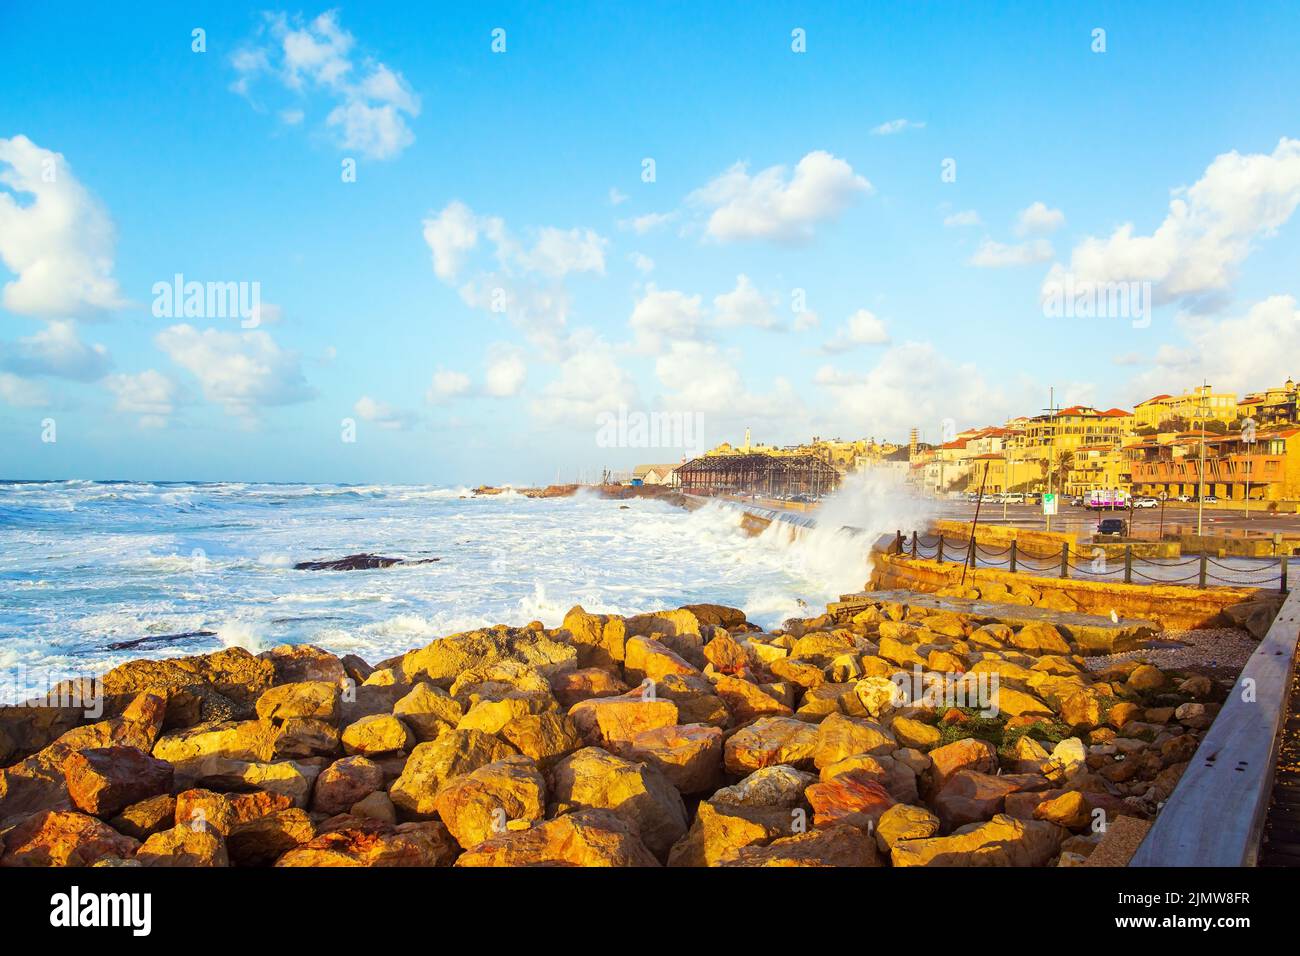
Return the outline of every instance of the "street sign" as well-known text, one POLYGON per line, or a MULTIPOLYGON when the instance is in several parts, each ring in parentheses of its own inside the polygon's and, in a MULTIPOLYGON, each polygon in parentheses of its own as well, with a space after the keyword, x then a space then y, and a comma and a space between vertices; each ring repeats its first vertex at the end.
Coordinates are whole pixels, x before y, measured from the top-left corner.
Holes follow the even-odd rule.
POLYGON ((1051 516, 1058 514, 1058 495, 1054 493, 1044 493, 1042 497, 1042 507, 1044 516, 1051 516))

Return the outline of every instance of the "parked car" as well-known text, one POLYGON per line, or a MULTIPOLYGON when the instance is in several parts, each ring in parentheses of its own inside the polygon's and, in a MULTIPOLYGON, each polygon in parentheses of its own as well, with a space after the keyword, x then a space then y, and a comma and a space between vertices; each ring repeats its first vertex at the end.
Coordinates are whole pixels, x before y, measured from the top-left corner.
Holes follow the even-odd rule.
POLYGON ((1025 495, 1022 493, 1008 493, 1004 496, 1004 500, 1008 503, 1017 504, 1023 504, 1025 501, 1025 495))
POLYGON ((1076 495, 1069 499, 1069 504, 1074 507, 1083 507, 1085 504, 1085 499, 1081 495, 1076 495))
POLYGON ((1133 508, 1153 508, 1158 507, 1160 502, 1157 499, 1149 497, 1142 497, 1133 500, 1133 508))
POLYGON ((1194 501, 1193 497, 1189 495, 1184 494, 1176 497, 1174 500, 1179 502, 1188 503, 1194 501))
POLYGON ((1202 498, 1202 503, 1218 503, 1218 498, 1214 495, 1207 495, 1202 498))
POLYGON ((1127 523, 1124 519, 1118 518, 1105 518, 1098 523, 1097 528, 1096 535, 1100 537, 1123 537, 1127 536, 1127 523))

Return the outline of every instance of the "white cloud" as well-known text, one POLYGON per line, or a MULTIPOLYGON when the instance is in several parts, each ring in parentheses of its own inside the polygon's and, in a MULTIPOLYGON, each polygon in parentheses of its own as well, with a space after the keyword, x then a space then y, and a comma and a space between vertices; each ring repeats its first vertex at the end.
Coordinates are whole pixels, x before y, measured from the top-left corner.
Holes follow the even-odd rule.
POLYGON ((1217 389, 1237 392, 1239 396, 1251 391, 1277 385, 1300 374, 1300 315, 1295 298, 1289 295, 1276 295, 1256 303, 1242 315, 1217 320, 1195 315, 1179 315, 1178 323, 1187 343, 1184 347, 1164 345, 1146 363, 1151 367, 1133 379, 1129 396, 1133 401, 1141 401, 1155 394, 1189 388, 1207 381, 1217 389))
POLYGON ((139 415, 140 427, 164 427, 175 409, 180 391, 176 382, 169 377, 155 370, 150 369, 135 375, 127 374, 114 374, 105 378, 105 385, 116 398, 115 410, 127 414, 139 415))
POLYGON ((12 374, 0 372, 0 400, 11 406, 20 408, 48 406, 51 402, 48 390, 41 384, 12 374))
POLYGON ((1076 290, 1110 282, 1151 281, 1156 305, 1181 300, 1190 305, 1202 297, 1219 295, 1230 289, 1238 268, 1259 238, 1273 236, 1289 219, 1300 202, 1300 140, 1282 137, 1272 154, 1240 154, 1234 151, 1217 156, 1192 187, 1176 190, 1165 218, 1150 236, 1136 235, 1133 223, 1125 223, 1106 238, 1088 237, 1074 247, 1068 267, 1054 264, 1043 284, 1043 296, 1070 284, 1076 290))
POLYGON ((519 350, 506 346, 498 345, 491 351, 484 378, 484 392, 489 396, 501 398, 512 397, 519 393, 527 377, 527 367, 519 350))
POLYGON ((655 362, 656 376, 665 390, 663 404, 669 411, 700 415, 706 428, 714 434, 731 433, 752 422, 781 423, 788 432, 796 432, 805 418, 804 402, 783 377, 772 380, 770 393, 758 393, 748 389, 737 366, 713 344, 695 341, 675 341, 655 362))
POLYGON ((261 407, 286 405, 310 400, 317 393, 304 379, 298 353, 281 349, 266 331, 228 332, 210 328, 201 332, 189 324, 178 324, 165 329, 156 336, 155 342, 174 362, 191 373, 199 382, 205 398, 222 406, 228 414, 245 418, 253 418, 261 407))
POLYGON ((824 344, 823 349, 829 352, 845 352, 862 346, 887 344, 890 338, 884 322, 871 312, 865 309, 859 309, 851 314, 833 338, 824 344))
POLYGON ((516 251, 516 258, 519 265, 527 271, 535 272, 551 278, 561 278, 570 273, 590 273, 603 274, 605 269, 604 250, 608 241, 590 229, 575 229, 564 230, 553 227, 543 227, 537 231, 537 239, 531 249, 516 251))
POLYGON ((1063 226, 1065 222, 1065 216, 1061 210, 1047 207, 1043 202, 1037 201, 1019 213, 1016 228, 1017 235, 1024 236, 1033 234, 1042 235, 1051 234, 1063 226))
POLYGON ((977 211, 973 209, 956 212, 944 218, 943 225, 950 228, 957 227, 977 226, 982 225, 982 221, 977 211))
POLYGON ((469 392, 471 388, 471 381, 467 375, 459 371, 439 369, 433 375, 431 385, 426 395, 427 400, 434 404, 439 404, 469 392))
POLYGON ((816 223, 837 218, 859 194, 870 194, 873 186, 863 177, 856 174, 848 163, 823 151, 813 151, 802 157, 790 176, 785 166, 773 166, 751 176, 745 163, 738 163, 687 198, 689 203, 711 209, 707 225, 707 234, 720 241, 759 239, 793 241, 810 239, 816 223))
POLYGON ((705 318, 700 295, 690 296, 676 290, 660 290, 652 283, 647 283, 643 296, 635 304, 628 324, 635 338, 639 350, 652 353, 660 350, 666 341, 695 339, 705 318))
POLYGON ((41 148, 21 134, 9 139, 0 138, 0 184, 14 192, 0 191, 0 261, 18 277, 6 283, 1 301, 7 310, 26 315, 68 317, 115 309, 124 305, 113 271, 115 240, 112 222, 103 205, 79 182, 61 154, 41 148))
POLYGON ((970 260, 971 265, 983 268, 1001 268, 1022 266, 1045 261, 1053 257, 1054 251, 1050 241, 1043 239, 1037 239, 1015 244, 1006 244, 985 238, 970 260))
POLYGON ((548 226, 533 230, 533 244, 529 246, 517 240, 499 217, 480 216, 459 200, 453 200, 437 214, 423 219, 424 237, 432 252, 435 272, 446 283, 455 280, 483 236, 492 244, 498 265, 510 272, 541 275, 553 279, 562 278, 570 273, 605 273, 604 251, 609 241, 590 228, 562 229, 548 226))
POLYGON ((859 433, 905 435, 912 426, 920 427, 924 435, 939 436, 942 420, 959 413, 974 422, 997 422, 1037 405, 1035 385, 1023 378, 1011 383, 1015 393, 1009 396, 1002 387, 989 384, 976 363, 957 363, 928 343, 906 342, 886 350, 875 366, 863 374, 853 374, 825 365, 815 377, 831 398, 845 428, 859 433))
POLYGON ((354 411, 356 415, 384 430, 400 430, 408 428, 416 421, 417 417, 414 412, 396 408, 389 404, 363 394, 354 405, 354 411))
MULTIPOLYGON (((283 13, 267 14, 253 42, 236 51, 230 61, 238 76, 231 88, 240 95, 251 96, 255 82, 263 76, 276 80, 284 88, 303 98, 322 92, 333 104, 326 119, 326 126, 334 131, 337 144, 344 150, 355 151, 368 158, 381 160, 396 157, 415 140, 407 121, 420 114, 420 102, 401 73, 369 58, 354 59, 355 37, 339 25, 337 11, 330 10, 307 22, 283 13)), ((299 107, 280 109, 280 116, 289 125, 301 125, 305 112, 299 107)))
POLYGON ((75 324, 65 319, 48 322, 44 329, 32 336, 21 338, 12 345, 0 343, 0 367, 25 375, 45 375, 82 382, 90 382, 102 378, 113 365, 107 350, 102 344, 88 346, 79 339, 75 324))
POLYGON ((633 264, 637 270, 643 274, 648 274, 654 270, 655 266, 654 259, 639 252, 629 254, 629 259, 633 264))
POLYGON ((593 340, 585 343, 560 364, 555 378, 545 385, 531 405, 532 412, 539 421, 548 425, 567 425, 576 428, 591 428, 594 438, 598 416, 602 413, 617 414, 621 406, 638 407, 638 392, 631 378, 617 361, 612 349, 603 341, 593 340))
POLYGON ((909 129, 920 129, 926 126, 925 121, 915 121, 902 118, 885 122, 875 127, 870 131, 874 135, 893 135, 909 129))
POLYGON ((674 220, 677 216, 676 212, 662 213, 653 212, 628 219, 619 220, 618 225, 620 229, 633 231, 638 235, 644 235, 661 227, 674 220))
POLYGON ((444 281, 453 281, 459 274, 470 253, 476 248, 479 235, 479 220, 468 206, 457 200, 452 200, 438 215, 426 217, 423 221, 423 236, 432 253, 435 274, 444 281))
POLYGON ((611 186, 608 193, 608 201, 611 206, 616 206, 626 201, 629 197, 616 188, 611 186))
POLYGON ((719 326, 728 327, 747 326, 764 329, 775 329, 780 324, 774 310, 775 303, 772 298, 763 295, 746 275, 740 273, 736 279, 736 286, 733 291, 716 296, 713 301, 716 322, 719 326))
POLYGON ((801 332, 808 331, 815 328, 820 327, 820 316, 814 311, 806 309, 797 313, 794 321, 793 326, 795 332, 801 332))

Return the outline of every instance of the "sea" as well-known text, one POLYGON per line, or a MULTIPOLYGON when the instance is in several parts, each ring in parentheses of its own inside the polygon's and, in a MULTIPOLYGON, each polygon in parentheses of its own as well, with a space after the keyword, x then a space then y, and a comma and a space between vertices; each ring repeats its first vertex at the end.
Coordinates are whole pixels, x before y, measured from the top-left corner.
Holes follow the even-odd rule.
POLYGON ((869 537, 869 489, 830 506, 853 518, 807 534, 776 524, 755 538, 744 533, 736 507, 715 502, 693 512, 649 497, 613 501, 582 490, 573 497, 536 499, 513 492, 478 496, 468 489, 428 486, 60 481, 0 483, 0 676, 0 703, 65 678, 97 675, 129 659, 179 657, 238 645, 255 653, 281 643, 309 643, 376 662, 459 631, 500 623, 557 626, 574 604, 599 613, 632 614, 704 601, 736 606, 766 629, 790 617, 817 613, 840 594, 861 589, 870 573, 869 537), (327 560, 362 552, 426 562, 371 570, 333 571, 294 570, 297 562, 327 560))

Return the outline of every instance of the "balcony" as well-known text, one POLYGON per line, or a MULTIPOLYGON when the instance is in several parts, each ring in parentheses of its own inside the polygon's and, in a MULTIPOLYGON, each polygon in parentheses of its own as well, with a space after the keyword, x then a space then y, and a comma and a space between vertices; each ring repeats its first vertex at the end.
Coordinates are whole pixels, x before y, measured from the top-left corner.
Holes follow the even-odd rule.
MULTIPOLYGON (((1204 481, 1208 483, 1236 483, 1267 484, 1281 481, 1284 473, 1284 457, 1269 455, 1231 455, 1220 458, 1206 458, 1204 481)), ((1132 462, 1132 480, 1136 483, 1195 483, 1203 479, 1198 475, 1200 460, 1190 456, 1179 460, 1148 462, 1132 462)))

